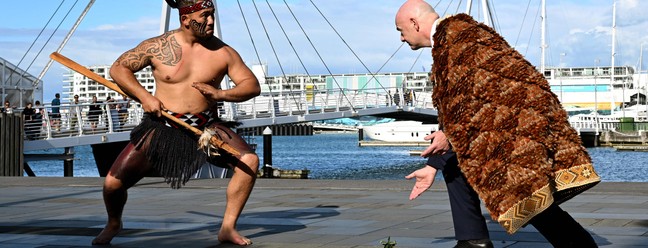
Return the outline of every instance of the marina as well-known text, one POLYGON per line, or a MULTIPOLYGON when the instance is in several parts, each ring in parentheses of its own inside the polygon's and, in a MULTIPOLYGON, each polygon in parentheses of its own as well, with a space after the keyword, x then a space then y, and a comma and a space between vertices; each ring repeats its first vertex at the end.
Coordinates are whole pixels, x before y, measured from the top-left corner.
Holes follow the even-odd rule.
MULTIPOLYGON (((414 182, 403 179, 406 175, 422 167, 427 160, 419 155, 429 143, 422 138, 438 130, 438 113, 431 100, 434 83, 424 64, 422 72, 412 71, 419 58, 407 72, 372 72, 356 54, 367 72, 351 73, 338 72, 325 74, 309 74, 303 63, 305 74, 288 74, 268 76, 268 67, 254 47, 258 61, 250 67, 262 86, 262 95, 245 102, 218 105, 218 117, 241 124, 236 130, 254 147, 261 161, 256 185, 236 227, 255 242, 251 247, 340 247, 388 247, 384 241, 393 241, 396 247, 453 247, 456 243, 446 187, 440 172, 431 189, 415 201, 406 200, 414 182), (338 124, 350 120, 369 120, 370 124, 361 122, 338 124)), ((43 76, 54 61, 49 62, 38 77, 0 57, 2 99, 16 104, 10 113, 0 115, 0 171, 10 176, 0 177, 0 247, 87 247, 103 227, 106 217, 102 194, 102 185, 106 172, 144 115, 143 107, 116 91, 110 91, 110 65, 79 65, 75 68, 61 62, 61 50, 93 4, 91 0, 52 58, 70 69, 63 76, 63 96, 61 105, 51 104, 44 94, 43 76), (40 116, 34 120, 23 119, 21 113, 27 102, 44 101, 34 109, 40 116), (100 103, 90 102, 96 96, 101 96, 100 103), (81 102, 74 102, 74 95, 80 95, 81 102), (91 108, 98 107, 101 111, 92 113, 91 108)), ((648 76, 642 69, 641 54, 639 67, 614 65, 615 44, 613 39, 611 65, 579 66, 567 66, 561 62, 558 66, 545 67, 545 44, 543 32, 542 61, 538 69, 545 77, 570 117, 569 122, 582 139, 603 182, 561 206, 590 232, 600 247, 648 247, 648 105, 646 101, 648 76)), ((217 230, 225 207, 228 172, 206 163, 180 190, 171 190, 161 177, 147 176, 129 191, 130 199, 124 215, 124 230, 111 242, 114 247, 238 247, 217 242, 217 230)), ((529 226, 510 236, 481 207, 495 247, 552 247, 533 227, 529 226)), ((147 91, 154 92, 156 84, 152 68, 145 68, 135 76, 147 91)), ((160 32, 169 31, 170 8, 163 2, 160 32)), ((483 0, 485 23, 492 25, 488 1, 483 0)), ((234 87, 230 81, 224 80, 223 89, 234 87)), ((68 53, 82 60, 77 51, 68 53)), ((546 15, 541 17, 544 32, 546 15)), ((217 26, 216 31, 221 38, 221 27, 217 26)), ((383 14, 393 19, 393 13, 383 14)), ((333 36, 321 40, 333 41, 333 36)))
MULTIPOLYGON (((290 170, 310 170, 309 179, 338 180, 367 180, 372 179, 403 180, 404 176, 421 167, 426 160, 416 155, 411 156, 409 151, 425 149, 423 147, 407 147, 393 146, 359 147, 357 133, 325 133, 308 136, 276 136, 272 138, 273 146, 272 164, 274 168, 290 170)), ((604 182, 648 182, 648 152, 619 151, 612 147, 589 147, 588 151, 594 162, 594 166, 604 182)), ((99 177, 90 145, 75 148, 74 171, 74 177, 99 177)), ((29 163, 37 177, 63 177, 63 165, 62 161, 44 160, 29 163)), ((261 165, 265 164, 263 154, 264 145, 261 137, 256 136, 250 141, 257 144, 257 151, 261 160, 261 165)), ((39 152, 56 154, 63 153, 64 149, 60 148, 39 152)), ((437 180, 443 180, 440 174, 437 180)))

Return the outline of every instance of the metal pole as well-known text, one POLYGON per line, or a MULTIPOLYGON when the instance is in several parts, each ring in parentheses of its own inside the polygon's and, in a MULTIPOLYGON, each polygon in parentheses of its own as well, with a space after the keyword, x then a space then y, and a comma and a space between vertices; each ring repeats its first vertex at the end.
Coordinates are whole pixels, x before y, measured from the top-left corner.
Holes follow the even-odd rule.
POLYGON ((264 160, 263 173, 263 177, 266 178, 272 178, 273 176, 272 159, 272 130, 268 127, 266 127, 263 132, 263 142, 264 146, 263 155, 264 160))
POLYGON ((65 155, 72 155, 72 158, 66 158, 64 161, 64 177, 73 177, 73 165, 74 157, 73 159, 74 151, 74 147, 66 147, 65 150, 65 155))
POLYGON ((613 14, 612 35, 612 41, 611 62, 610 87, 612 88, 610 89, 611 93, 610 114, 614 113, 615 104, 614 95, 615 67, 615 58, 616 52, 615 54, 616 40, 616 0, 615 0, 613 6, 613 14))
POLYGON ((160 26, 160 34, 163 34, 169 31, 170 18, 171 10, 170 6, 167 4, 165 0, 162 0, 162 10, 160 26))
POLYGON ((545 67, 546 49, 548 46, 546 43, 546 38, 545 40, 546 32, 546 1, 542 0, 541 21, 541 61, 540 70, 543 75, 545 74, 545 67))

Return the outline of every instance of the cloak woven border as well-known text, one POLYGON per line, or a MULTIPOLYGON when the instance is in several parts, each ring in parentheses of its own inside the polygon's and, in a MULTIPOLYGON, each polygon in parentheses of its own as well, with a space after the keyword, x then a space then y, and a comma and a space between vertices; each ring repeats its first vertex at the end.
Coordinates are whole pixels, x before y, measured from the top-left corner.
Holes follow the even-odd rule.
POLYGON ((514 233, 536 215, 543 211, 553 203, 559 204, 596 185, 600 180, 592 165, 591 160, 578 135, 568 122, 566 113, 544 77, 500 36, 491 28, 474 20, 466 14, 459 14, 440 21, 434 36, 433 59, 433 76, 434 82, 433 101, 439 112, 439 120, 458 157, 461 170, 484 202, 492 218, 500 223, 508 233, 514 233))

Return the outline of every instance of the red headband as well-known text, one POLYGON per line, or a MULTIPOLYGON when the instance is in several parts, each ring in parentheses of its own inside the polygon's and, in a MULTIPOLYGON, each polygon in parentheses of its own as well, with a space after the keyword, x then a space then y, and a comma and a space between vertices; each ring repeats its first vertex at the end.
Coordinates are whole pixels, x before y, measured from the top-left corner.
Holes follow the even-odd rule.
POLYGON ((179 11, 180 15, 183 15, 192 13, 205 9, 214 7, 212 0, 204 0, 204 1, 196 3, 196 4, 184 7, 179 8, 179 11))

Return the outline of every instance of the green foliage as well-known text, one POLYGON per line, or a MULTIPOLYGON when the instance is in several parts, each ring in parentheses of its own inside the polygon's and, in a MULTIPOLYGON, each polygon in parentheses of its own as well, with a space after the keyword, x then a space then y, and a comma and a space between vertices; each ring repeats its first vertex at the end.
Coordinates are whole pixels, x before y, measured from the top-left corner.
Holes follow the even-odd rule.
POLYGON ((396 243, 397 244, 395 241, 391 241, 391 237, 388 237, 388 239, 385 243, 385 241, 381 241, 381 243, 384 247, 385 248, 392 248, 396 247, 396 243))

